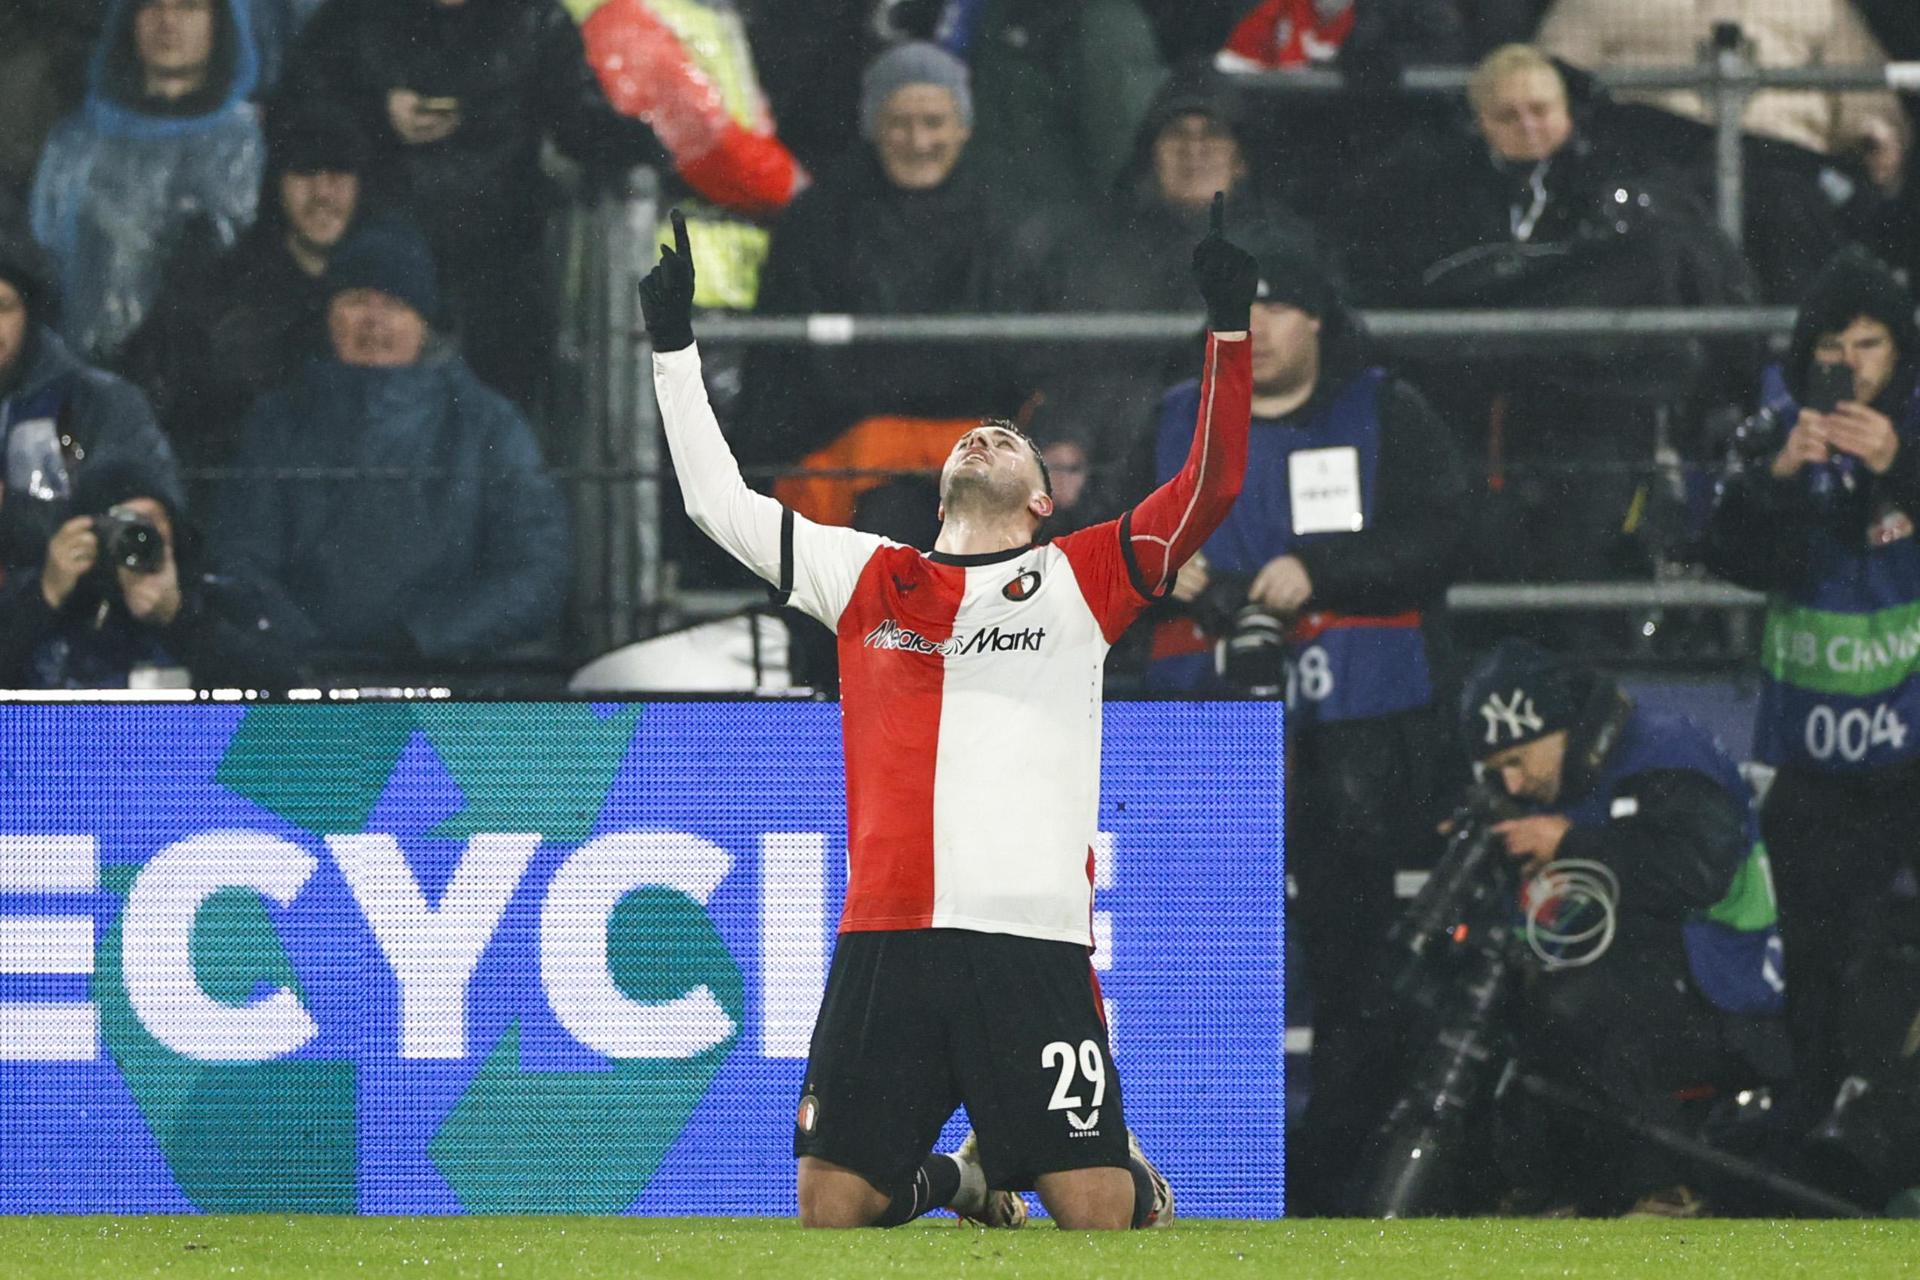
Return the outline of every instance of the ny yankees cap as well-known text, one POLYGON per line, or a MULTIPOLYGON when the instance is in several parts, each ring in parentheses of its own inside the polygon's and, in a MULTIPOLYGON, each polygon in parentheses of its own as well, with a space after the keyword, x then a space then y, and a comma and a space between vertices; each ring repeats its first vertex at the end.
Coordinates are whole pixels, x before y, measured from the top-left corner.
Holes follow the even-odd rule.
POLYGON ((1460 721, 1462 739, 1470 755, 1479 759, 1571 727, 1580 709, 1576 675, 1567 660, 1526 641, 1511 639, 1500 642, 1475 668, 1463 688, 1460 721))

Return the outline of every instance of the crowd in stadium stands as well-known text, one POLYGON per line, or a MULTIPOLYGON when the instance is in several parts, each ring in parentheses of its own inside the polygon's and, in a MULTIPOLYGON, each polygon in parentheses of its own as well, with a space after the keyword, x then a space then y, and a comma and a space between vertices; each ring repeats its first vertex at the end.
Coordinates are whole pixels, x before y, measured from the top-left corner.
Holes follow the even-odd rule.
MULTIPOLYGON (((687 210, 708 312, 893 314, 1191 312, 1188 256, 1220 191, 1236 238, 1260 258, 1252 464, 1239 506, 1113 662, 1118 685, 1293 695, 1293 832, 1306 964, 1321 987, 1320 1078, 1354 1075, 1376 1050, 1363 1025, 1397 857, 1431 841, 1431 814, 1459 775, 1451 699, 1464 670, 1439 618, 1455 579, 1584 580, 1638 573, 1704 545, 1715 570, 1830 612, 1909 606, 1920 590, 1835 603, 1816 569, 1914 534, 1908 514, 1920 428, 1906 402, 1823 417, 1732 487, 1715 516, 1645 479, 1656 455, 1707 470, 1713 409, 1800 411, 1812 349, 1859 318, 1829 306, 1837 254, 1896 348, 1899 376, 1875 395, 1911 394, 1920 225, 1911 106, 1886 91, 1762 90, 1745 105, 1743 234, 1736 246, 1716 218, 1713 111, 1697 92, 1605 90, 1608 69, 1697 65, 1717 23, 1736 23, 1761 67, 1866 66, 1920 57, 1920 6, 1891 0, 733 0, 0 0, 0 685, 81 688, 188 678, 206 684, 454 670, 563 654, 571 512, 550 468, 587 466, 548 420, 563 271, 549 226, 562 156, 595 182, 639 164, 662 167, 666 202, 687 210), (1388 359, 1355 310, 1800 304, 1812 307, 1783 375, 1749 339, 1613 337, 1555 349, 1414 348, 1388 359), (1400 91, 1400 70, 1434 62, 1474 68, 1465 98, 1400 91), (1340 93, 1287 91, 1289 72, 1338 70, 1340 93), (1823 516, 1799 505, 1799 466, 1822 485, 1823 516)), ((1115 516, 1179 463, 1191 434, 1197 338, 1119 343, 796 345, 707 354, 715 408, 746 471, 803 514, 931 546, 938 498, 927 473, 983 414, 1019 422, 1051 464, 1060 533, 1115 516)), ((1803 852, 1829 826, 1866 812, 1911 831, 1911 751, 1890 751, 1858 778, 1790 757, 1766 830, 1812 932, 1792 941, 1821 991, 1840 983, 1857 896, 1828 890, 1883 879, 1901 855, 1863 833, 1853 871, 1803 852)), ((1824 997, 1798 997, 1796 1035, 1824 1085, 1837 1075, 1824 997)), ((686 528, 667 530, 689 578, 731 582, 686 528)), ((1321 1116, 1319 1157, 1355 1143, 1354 1116, 1321 1116)), ((811 631, 809 680, 831 683, 832 646, 811 631)))

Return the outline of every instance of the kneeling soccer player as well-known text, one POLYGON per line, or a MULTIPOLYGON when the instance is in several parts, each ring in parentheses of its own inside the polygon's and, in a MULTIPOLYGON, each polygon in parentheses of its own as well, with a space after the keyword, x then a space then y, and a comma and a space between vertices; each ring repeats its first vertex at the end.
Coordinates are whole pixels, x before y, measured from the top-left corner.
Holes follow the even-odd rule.
POLYGON ((1096 833, 1103 659, 1114 640, 1172 581, 1233 505, 1245 470, 1250 408, 1249 313, 1258 285, 1255 259, 1225 239, 1218 196, 1210 232, 1194 250, 1193 267, 1210 326, 1193 446, 1183 470, 1119 519, 1043 543, 1034 539, 1054 507, 1045 466, 1032 442, 1007 422, 987 419, 956 442, 941 473, 941 531, 931 555, 862 532, 812 523, 746 486, 709 406, 691 328, 694 268, 681 215, 673 214, 676 241, 640 286, 664 426, 689 515, 705 533, 838 637, 848 795, 849 884, 797 1116, 800 1218, 809 1226, 897 1225, 942 1206, 989 1225, 1020 1226, 1027 1210, 1016 1192, 1032 1188, 1060 1227, 1121 1229, 1170 1219, 1173 1194, 1128 1133, 1091 960, 1092 844, 1096 833), (958 1105, 966 1105, 976 1133, 953 1155, 928 1153, 958 1105))

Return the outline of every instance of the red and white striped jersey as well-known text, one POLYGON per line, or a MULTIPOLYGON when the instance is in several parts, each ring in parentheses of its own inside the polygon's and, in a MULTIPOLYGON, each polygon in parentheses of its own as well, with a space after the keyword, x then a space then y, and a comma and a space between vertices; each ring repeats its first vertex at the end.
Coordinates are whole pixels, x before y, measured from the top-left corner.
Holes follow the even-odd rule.
POLYGON ((1109 647, 1223 519, 1244 474, 1250 390, 1247 341, 1211 338, 1193 449, 1186 469, 1121 518, 1046 543, 983 555, 925 554, 867 533, 810 522, 745 488, 708 409, 695 350, 655 355, 655 378, 671 451, 695 523, 837 634, 848 796, 849 879, 841 932, 947 927, 1091 944, 1092 850, 1097 824, 1103 664, 1109 647))

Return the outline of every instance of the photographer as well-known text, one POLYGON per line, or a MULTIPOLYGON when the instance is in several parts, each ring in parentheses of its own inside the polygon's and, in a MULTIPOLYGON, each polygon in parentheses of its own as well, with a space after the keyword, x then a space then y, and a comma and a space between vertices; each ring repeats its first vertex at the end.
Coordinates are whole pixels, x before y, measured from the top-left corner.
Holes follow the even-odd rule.
MULTIPOLYGON (((1438 662, 1430 617, 1451 576, 1466 517, 1466 483, 1447 431, 1412 387, 1369 362, 1364 334, 1317 263, 1290 241, 1276 240, 1258 254, 1261 276, 1252 315, 1253 414, 1244 491, 1218 530, 1180 571, 1171 594, 1185 609, 1155 628, 1150 687, 1227 693, 1289 689, 1288 849, 1298 896, 1291 914, 1314 995, 1313 1099, 1298 1160, 1315 1172, 1296 1181, 1303 1188, 1335 1185, 1377 1107, 1357 1096, 1373 1054, 1361 1029, 1377 995, 1382 939, 1394 909, 1394 871, 1418 860, 1430 837, 1442 738, 1432 712, 1438 662)), ((1157 479, 1177 472, 1201 414, 1196 383, 1186 383, 1164 397, 1157 435, 1157 479)))
MULTIPOLYGON (((1680 1120, 1679 1090, 1775 1076, 1785 1068, 1771 1032, 1781 1001, 1781 962, 1772 892, 1748 786, 1711 734, 1685 718, 1638 705, 1610 681, 1520 641, 1505 641, 1473 671, 1462 696, 1460 734, 1481 773, 1529 811, 1493 827, 1510 856, 1525 863, 1532 893, 1552 899, 1562 891, 1555 881, 1579 864, 1614 883, 1611 943, 1592 955, 1557 957, 1527 992, 1519 1036, 1523 1057, 1626 1115, 1672 1126, 1680 1120)), ((1599 1133, 1574 1151, 1584 1208, 1657 1216, 1698 1216, 1704 1208, 1660 1149, 1599 1133)))
POLYGON ((173 454, 141 393, 122 379, 80 362, 49 323, 57 304, 51 264, 24 230, 0 221, 0 446, 4 446, 4 470, 0 477, 11 499, 0 513, 0 566, 16 570, 41 564, 48 541, 64 518, 78 468, 123 460, 135 461, 150 469, 155 496, 177 502, 181 487, 173 454))
POLYGON ((1863 952, 1899 868, 1920 868, 1920 656, 1912 622, 1920 601, 1920 549, 1912 535, 1920 503, 1920 341, 1912 298, 1880 263, 1857 251, 1839 256, 1824 270, 1799 311, 1787 360, 1768 375, 1766 406, 1743 434, 1745 448, 1720 492, 1708 534, 1709 567, 1735 582, 1769 592, 1756 754, 1778 769, 1762 810, 1762 828, 1772 855, 1793 964, 1788 991, 1789 1017, 1803 1102, 1824 1109, 1853 1065, 1842 1061, 1839 1032, 1858 993, 1841 979, 1851 960, 1863 952))
MULTIPOLYGON (((194 553, 195 544, 154 472, 133 463, 110 463, 83 469, 72 504, 77 512, 54 532, 39 570, 10 576, 0 597, 0 685, 11 688, 113 688, 186 682, 172 669, 185 667, 187 679, 202 686, 252 683, 287 684, 295 675, 283 657, 284 611, 275 610, 265 592, 231 576, 204 571, 194 553)), ((0 511, 8 499, 0 488, 0 511)))

